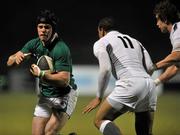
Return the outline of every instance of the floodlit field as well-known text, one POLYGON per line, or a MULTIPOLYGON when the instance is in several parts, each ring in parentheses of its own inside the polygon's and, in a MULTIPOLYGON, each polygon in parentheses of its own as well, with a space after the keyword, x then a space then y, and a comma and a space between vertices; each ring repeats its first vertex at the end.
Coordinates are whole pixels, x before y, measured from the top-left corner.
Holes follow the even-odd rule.
MULTIPOLYGON (((36 102, 36 95, 28 93, 20 93, 16 94, 12 93, 4 94, 0 93, 0 135, 31 135, 31 123, 34 106, 36 102)), ((180 111, 180 92, 178 93, 172 92, 174 93, 168 93, 167 92, 159 96, 157 110, 155 118, 154 129, 154 135, 180 135, 180 115, 179 117, 180 111)), ((71 118, 66 125, 62 131, 62 135, 67 135, 71 132, 77 132, 78 135, 101 135, 93 125, 92 120, 93 122, 94 115, 96 110, 89 114, 84 115, 81 113, 83 108, 93 97, 79 97, 76 109, 71 118)), ((132 113, 128 113, 114 121, 121 127, 122 132, 126 135, 135 135, 134 126, 134 116, 132 113)))

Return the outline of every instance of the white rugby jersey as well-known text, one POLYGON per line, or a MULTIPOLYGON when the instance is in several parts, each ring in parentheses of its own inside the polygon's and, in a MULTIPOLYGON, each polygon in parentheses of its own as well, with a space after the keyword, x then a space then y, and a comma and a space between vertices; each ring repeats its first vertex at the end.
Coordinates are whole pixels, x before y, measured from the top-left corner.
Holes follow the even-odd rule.
POLYGON ((170 35, 170 39, 172 46, 172 51, 180 51, 180 22, 178 22, 174 24, 171 31, 170 35))
POLYGON ((101 53, 105 53, 106 52, 109 57, 109 59, 103 60, 101 58, 101 61, 110 63, 111 65, 111 69, 112 73, 116 80, 123 79, 121 78, 138 77, 149 77, 149 74, 147 74, 146 70, 148 70, 152 65, 153 64, 151 59, 148 53, 141 43, 135 39, 127 35, 120 33, 117 31, 112 31, 108 33, 103 37, 97 41, 95 43, 93 48, 94 54, 97 58, 99 61, 98 57, 101 53))

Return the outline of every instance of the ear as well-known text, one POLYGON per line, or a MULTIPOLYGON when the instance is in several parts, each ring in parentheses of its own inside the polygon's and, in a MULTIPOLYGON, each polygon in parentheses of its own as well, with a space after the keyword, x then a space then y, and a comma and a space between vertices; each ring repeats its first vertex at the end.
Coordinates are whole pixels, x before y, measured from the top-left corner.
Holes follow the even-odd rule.
POLYGON ((168 25, 171 23, 167 20, 167 19, 163 22, 168 25))
POLYGON ((101 31, 104 29, 102 27, 98 27, 98 30, 101 31))
POLYGON ((102 35, 105 36, 106 34, 107 33, 103 30, 105 29, 102 29, 102 35))

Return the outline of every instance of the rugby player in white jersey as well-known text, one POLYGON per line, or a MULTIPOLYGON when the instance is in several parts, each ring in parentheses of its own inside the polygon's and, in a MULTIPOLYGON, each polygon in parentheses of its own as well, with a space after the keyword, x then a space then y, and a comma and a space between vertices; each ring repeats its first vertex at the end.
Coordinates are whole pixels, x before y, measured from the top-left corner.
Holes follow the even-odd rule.
POLYGON ((170 35, 170 40, 172 45, 172 49, 171 53, 162 60, 158 62, 154 65, 152 70, 158 70, 156 69, 166 68, 164 72, 155 80, 156 84, 157 85, 162 82, 168 81, 170 79, 178 72, 180 64, 180 15, 178 10, 174 4, 169 2, 170 1, 162 1, 156 5, 154 9, 154 13, 156 17, 157 21, 157 25, 159 29, 160 29, 162 33, 169 33, 170 35))
POLYGON ((110 17, 101 19, 98 26, 99 39, 94 45, 94 54, 97 58, 99 63, 99 74, 97 96, 84 108, 83 113, 88 113, 97 107, 103 101, 97 112, 94 121, 95 126, 105 135, 122 135, 121 131, 113 122, 116 118, 125 113, 129 111, 135 112, 135 126, 137 135, 152 135, 152 130, 153 118, 154 112, 156 108, 156 103, 157 97, 155 93, 155 83, 147 72, 149 71, 153 64, 149 55, 146 50, 139 41, 133 38, 128 35, 123 34, 117 31, 114 19, 110 17), (116 80, 114 90, 103 100, 102 100, 110 78, 111 72, 116 80))

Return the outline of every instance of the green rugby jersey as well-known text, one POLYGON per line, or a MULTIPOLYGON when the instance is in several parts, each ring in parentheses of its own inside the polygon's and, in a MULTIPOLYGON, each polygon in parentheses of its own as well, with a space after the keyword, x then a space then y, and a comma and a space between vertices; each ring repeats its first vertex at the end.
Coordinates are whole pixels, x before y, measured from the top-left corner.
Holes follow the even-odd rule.
MULTIPOLYGON (((71 76, 70 80, 70 84, 72 87, 72 88, 76 90, 77 88, 76 84, 75 84, 72 72, 72 60, 70 51, 67 45, 61 40, 57 38, 50 44, 46 45, 46 47, 44 46, 43 45, 39 38, 35 38, 26 43, 22 49, 20 50, 24 53, 28 53, 30 52, 38 58, 39 58, 43 55, 46 55, 52 58, 53 59, 53 63, 54 71, 65 71, 70 72, 71 76)), ((68 93, 70 88, 56 87, 50 85, 46 85, 40 82, 40 91, 43 96, 52 97, 56 97, 61 96, 68 93)))

